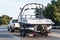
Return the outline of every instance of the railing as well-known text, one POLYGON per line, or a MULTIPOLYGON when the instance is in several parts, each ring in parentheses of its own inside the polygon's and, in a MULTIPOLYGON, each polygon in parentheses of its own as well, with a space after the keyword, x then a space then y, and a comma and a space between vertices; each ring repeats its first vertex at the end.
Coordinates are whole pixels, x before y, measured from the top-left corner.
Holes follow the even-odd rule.
POLYGON ((22 18, 29 18, 29 19, 31 18, 36 19, 34 18, 39 18, 43 19, 45 17, 41 15, 22 15, 22 18))
POLYGON ((60 26, 53 26, 52 29, 60 29, 60 26))

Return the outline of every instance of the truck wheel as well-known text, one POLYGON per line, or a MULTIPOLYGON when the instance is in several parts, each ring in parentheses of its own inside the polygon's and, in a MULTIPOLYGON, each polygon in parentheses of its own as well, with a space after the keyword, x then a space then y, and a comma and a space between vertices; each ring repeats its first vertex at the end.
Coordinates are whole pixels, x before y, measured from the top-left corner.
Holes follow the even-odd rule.
POLYGON ((11 32, 14 32, 16 30, 12 29, 11 32))
POLYGON ((10 32, 14 32, 15 30, 14 29, 10 29, 10 32))
POLYGON ((10 27, 8 25, 8 31, 10 31, 10 27))
POLYGON ((10 30, 8 27, 8 32, 10 30))

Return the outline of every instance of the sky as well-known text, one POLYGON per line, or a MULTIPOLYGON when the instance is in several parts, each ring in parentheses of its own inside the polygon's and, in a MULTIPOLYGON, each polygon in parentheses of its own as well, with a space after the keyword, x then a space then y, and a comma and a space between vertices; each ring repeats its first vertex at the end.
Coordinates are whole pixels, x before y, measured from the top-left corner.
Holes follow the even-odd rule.
POLYGON ((26 4, 31 3, 39 3, 44 5, 44 6, 48 5, 46 4, 51 2, 51 0, 0 0, 0 16, 4 15, 8 15, 9 16, 14 18, 12 19, 17 19, 20 12, 20 7, 22 7, 26 4))

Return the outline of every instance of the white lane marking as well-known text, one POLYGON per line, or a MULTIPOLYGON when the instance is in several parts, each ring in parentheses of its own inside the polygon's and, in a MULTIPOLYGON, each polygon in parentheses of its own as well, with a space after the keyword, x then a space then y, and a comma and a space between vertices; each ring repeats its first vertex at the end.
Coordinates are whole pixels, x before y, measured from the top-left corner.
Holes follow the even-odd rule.
POLYGON ((13 38, 20 39, 20 38, 12 34, 10 34, 13 38))

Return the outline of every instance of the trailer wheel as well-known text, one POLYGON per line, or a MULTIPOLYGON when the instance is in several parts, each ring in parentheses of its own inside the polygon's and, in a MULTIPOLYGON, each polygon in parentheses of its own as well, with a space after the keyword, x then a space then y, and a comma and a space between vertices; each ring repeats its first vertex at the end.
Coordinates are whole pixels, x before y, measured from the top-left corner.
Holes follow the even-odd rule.
POLYGON ((41 32, 41 35, 44 36, 48 36, 48 33, 45 32, 41 32))
POLYGON ((21 30, 21 32, 20 36, 25 37, 26 33, 26 31, 25 30, 21 30))
POLYGON ((48 36, 48 33, 45 33, 44 36, 48 36))
POLYGON ((23 37, 25 37, 25 36, 27 32, 25 29, 25 25, 22 25, 20 26, 24 28, 20 30, 21 34, 19 34, 23 37))
POLYGON ((25 37, 25 34, 23 30, 22 33, 22 37, 25 37))

